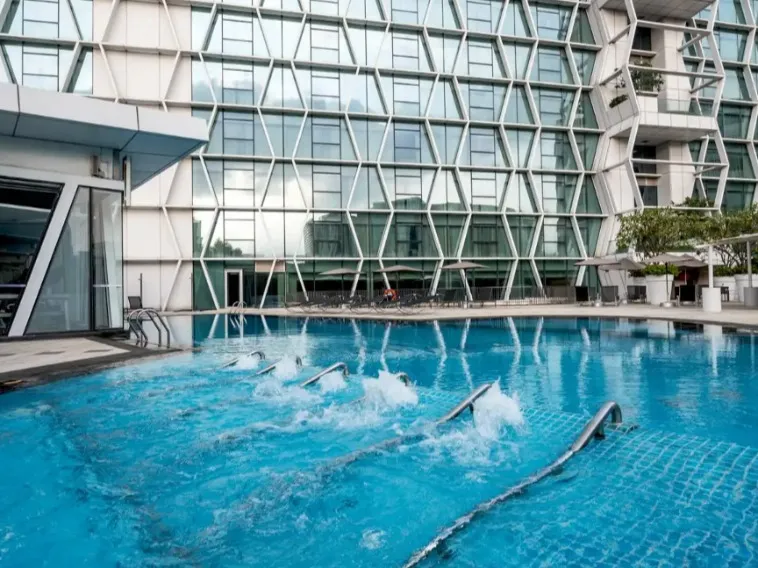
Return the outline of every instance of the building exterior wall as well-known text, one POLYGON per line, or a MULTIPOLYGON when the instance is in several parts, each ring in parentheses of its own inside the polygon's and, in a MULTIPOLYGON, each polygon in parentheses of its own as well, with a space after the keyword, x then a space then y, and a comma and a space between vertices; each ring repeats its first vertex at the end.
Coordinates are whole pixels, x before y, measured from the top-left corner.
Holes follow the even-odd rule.
POLYGON ((247 304, 330 286, 318 273, 340 266, 360 270, 366 276, 339 283, 357 291, 395 283, 376 271, 397 262, 424 271, 400 286, 461 287, 460 275, 439 270, 454 259, 469 259, 487 266, 476 273, 478 286, 493 286, 502 299, 530 296, 549 286, 588 283, 595 275, 573 265, 583 257, 614 252, 618 217, 645 207, 677 204, 692 196, 712 199, 714 207, 742 207, 755 201, 758 164, 753 141, 758 109, 755 9, 751 1, 719 0, 694 18, 660 20, 650 33, 650 50, 633 49, 632 39, 645 24, 646 14, 628 11, 635 3, 590 2, 507 0, 258 0, 246 3, 84 0, 63 3, 45 26, 23 19, 24 1, 6 2, 0 42, 4 55, 0 78, 202 117, 209 122, 210 142, 203 150, 131 193, 125 215, 125 294, 142 294, 144 305, 170 309, 213 308, 225 305, 224 270, 243 270, 247 304), (648 96, 631 93, 624 103, 610 108, 619 81, 639 57, 668 72, 712 72, 720 78, 710 86, 691 93, 699 78, 663 72, 661 92, 648 96), (673 138, 656 142, 654 173, 642 177, 634 153, 647 126, 663 125, 673 138), (681 50, 690 37, 684 27, 707 27, 708 36, 681 50), (23 58, 36 38, 48 55, 23 58), (643 197, 643 186, 657 186, 654 203, 643 197), (698 117, 689 117, 690 99, 697 99, 698 117), (72 6, 78 27, 61 15, 72 6), (703 173, 702 162, 725 164, 703 173), (58 62, 46 72, 40 57, 58 62), (671 113, 671 101, 688 104, 671 113))

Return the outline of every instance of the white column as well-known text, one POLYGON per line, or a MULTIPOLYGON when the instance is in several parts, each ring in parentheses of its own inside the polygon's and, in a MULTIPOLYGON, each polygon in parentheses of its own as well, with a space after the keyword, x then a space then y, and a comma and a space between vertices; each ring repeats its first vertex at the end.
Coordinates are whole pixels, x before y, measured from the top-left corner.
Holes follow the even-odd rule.
POLYGON ((712 289, 714 285, 713 278, 714 280, 713 261, 713 249, 712 245, 709 245, 707 251, 708 249, 708 287, 712 289))

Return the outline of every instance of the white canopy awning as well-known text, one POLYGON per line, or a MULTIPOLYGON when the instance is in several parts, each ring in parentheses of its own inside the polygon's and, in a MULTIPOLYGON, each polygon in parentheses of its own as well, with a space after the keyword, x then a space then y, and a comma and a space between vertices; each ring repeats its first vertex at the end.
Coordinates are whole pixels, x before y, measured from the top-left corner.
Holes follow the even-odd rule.
POLYGON ((115 150, 118 160, 128 157, 131 163, 132 188, 139 186, 208 142, 208 129, 204 120, 186 114, 166 112, 96 99, 84 96, 43 90, 8 84, 0 83, 0 135, 35 140, 74 144, 95 148, 115 150))

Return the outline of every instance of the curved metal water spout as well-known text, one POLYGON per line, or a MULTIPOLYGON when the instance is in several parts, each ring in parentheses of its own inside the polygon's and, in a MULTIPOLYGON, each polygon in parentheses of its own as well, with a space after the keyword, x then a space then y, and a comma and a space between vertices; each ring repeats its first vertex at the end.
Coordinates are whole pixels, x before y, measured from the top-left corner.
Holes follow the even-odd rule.
POLYGON ((406 373, 402 372, 394 376, 398 379, 403 382, 405 386, 409 387, 413 384, 412 383, 409 377, 406 373))
POLYGON ((438 425, 455 419, 468 408, 473 412, 473 403, 490 389, 495 383, 486 384, 479 387, 468 396, 449 412, 437 421, 438 425))
POLYGON ((304 387, 308 386, 317 382, 324 376, 329 373, 337 370, 342 369, 343 376, 349 376, 349 370, 346 363, 342 362, 337 362, 324 369, 301 383, 300 386, 304 387))
POLYGON ((470 512, 459 518, 452 524, 439 533, 433 540, 422 549, 418 551, 404 564, 404 568, 411 568, 416 566, 431 553, 451 537, 465 528, 477 517, 488 511, 512 497, 522 494, 530 486, 537 483, 554 472, 572 458, 577 453, 586 447, 593 438, 603 439, 604 435, 604 424, 609 415, 613 426, 621 426, 622 416, 621 410, 617 403, 610 401, 605 403, 585 426, 575 441, 565 452, 549 465, 535 473, 496 497, 479 505, 470 512))
POLYGON ((220 368, 226 368, 234 366, 243 358, 248 357, 258 356, 260 361, 266 360, 265 354, 261 351, 253 351, 245 355, 240 356, 222 365, 220 368))
MULTIPOLYGON (((275 368, 286 359, 280 359, 254 374, 256 376, 260 376, 272 372, 275 368)), ((295 362, 298 369, 303 366, 302 359, 298 356, 295 357, 295 362)))

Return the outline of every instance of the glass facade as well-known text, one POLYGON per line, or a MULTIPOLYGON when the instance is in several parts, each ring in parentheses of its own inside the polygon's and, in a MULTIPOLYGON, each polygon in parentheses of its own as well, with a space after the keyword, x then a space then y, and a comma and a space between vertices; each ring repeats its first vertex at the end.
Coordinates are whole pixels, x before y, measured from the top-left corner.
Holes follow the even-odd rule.
MULTIPOLYGON (((498 288, 494 297, 516 299, 536 293, 538 287, 588 284, 589 271, 576 271, 576 260, 606 251, 600 235, 604 219, 623 210, 611 194, 628 188, 607 187, 608 145, 603 143, 603 100, 599 62, 618 51, 584 0, 246 0, 213 3, 191 0, 159 13, 176 32, 176 72, 157 104, 184 109, 208 123, 210 142, 188 160, 190 203, 167 200, 155 209, 191 211, 191 226, 175 232, 193 239, 178 245, 182 261, 192 264, 192 306, 200 310, 226 305, 228 273, 241 271, 245 304, 274 303, 313 291, 354 289, 365 294, 390 284, 419 289, 461 287, 460 274, 440 270, 455 260, 473 260, 488 267, 476 272, 476 286, 498 288), (422 270, 388 280, 377 270, 399 263, 422 270), (361 270, 361 277, 324 277, 322 272, 341 267, 361 270)), ((758 176, 755 142, 758 83, 758 49, 754 43, 758 11, 753 3, 718 2, 713 39, 693 41, 689 31, 677 32, 688 45, 676 54, 675 68, 695 72, 715 72, 714 49, 724 64, 723 96, 714 83, 693 94, 694 77, 674 86, 670 78, 658 103, 671 105, 670 113, 715 114, 729 164, 722 206, 728 210, 753 203, 758 176)), ((109 91, 123 89, 128 63, 108 63, 105 53, 136 41, 140 57, 173 58, 171 47, 152 47, 153 38, 138 42, 120 28, 114 47, 92 30, 117 27, 113 21, 94 22, 92 0, 11 0, 0 38, 0 80, 105 97, 95 78, 99 69, 109 91)), ((640 25, 633 40, 633 56, 652 62, 663 30, 640 25)), ((637 172, 648 177, 638 196, 618 199, 635 207, 660 205, 666 194, 652 172, 637 172)), ((689 143, 692 160, 719 163, 717 141, 712 137, 689 143)), ((706 168, 695 180, 697 192, 714 199, 719 187, 719 168, 706 168)), ((94 321, 114 311, 108 289, 101 289, 94 321)), ((686 24, 706 29, 710 8, 686 24)))
POLYGON ((385 278, 377 270, 395 263, 409 265, 422 271, 390 278, 392 286, 427 288, 438 278, 438 288, 461 287, 460 275, 438 270, 455 259, 473 260, 487 266, 476 274, 476 286, 498 286, 497 297, 531 295, 536 282, 573 284, 575 260, 594 252, 603 215, 596 193, 594 157, 600 132, 589 97, 589 80, 599 46, 590 27, 585 6, 472 0, 419 2, 313 1, 303 22, 298 2, 265 2, 261 13, 192 7, 192 93, 193 113, 209 121, 210 143, 193 160, 194 307, 202 309, 224 304, 224 272, 239 266, 251 272, 244 300, 248 305, 259 302, 269 275, 268 302, 310 291, 351 289, 354 278, 325 278, 319 274, 336 267, 359 268, 364 276, 355 281, 358 293, 385 287, 385 278))

